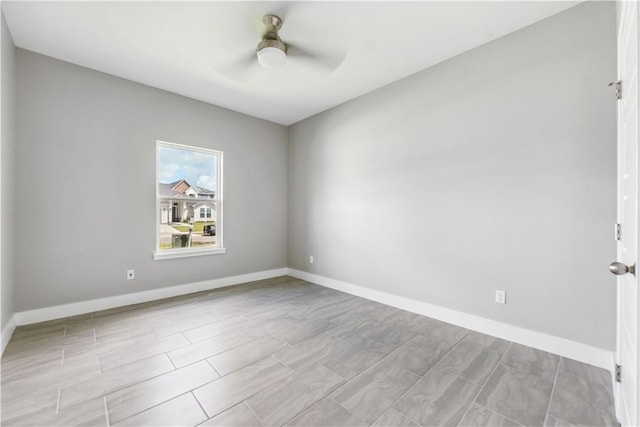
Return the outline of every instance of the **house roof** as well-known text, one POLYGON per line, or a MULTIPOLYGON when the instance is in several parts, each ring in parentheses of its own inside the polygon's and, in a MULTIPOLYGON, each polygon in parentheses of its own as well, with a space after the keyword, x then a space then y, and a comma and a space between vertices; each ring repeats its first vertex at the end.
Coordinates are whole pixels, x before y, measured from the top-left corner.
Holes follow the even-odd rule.
POLYGON ((199 194, 215 195, 215 191, 211 190, 201 187, 193 185, 190 186, 199 194))
POLYGON ((202 207, 209 207, 215 210, 216 206, 215 207, 215 202, 212 201, 202 200, 194 204, 193 207, 195 209, 202 207))
POLYGON ((170 183, 159 183, 158 188, 159 198, 166 198, 182 200, 197 200, 200 198, 196 197, 190 196, 175 190, 175 189, 180 183, 185 182, 189 187, 194 189, 198 194, 209 195, 214 195, 217 193, 212 190, 206 189, 202 187, 193 186, 185 180, 180 180, 170 183))
POLYGON ((167 198, 188 199, 194 199, 194 198, 178 192, 172 189, 175 187, 174 183, 160 183, 158 188, 159 192, 159 196, 162 198, 167 198))

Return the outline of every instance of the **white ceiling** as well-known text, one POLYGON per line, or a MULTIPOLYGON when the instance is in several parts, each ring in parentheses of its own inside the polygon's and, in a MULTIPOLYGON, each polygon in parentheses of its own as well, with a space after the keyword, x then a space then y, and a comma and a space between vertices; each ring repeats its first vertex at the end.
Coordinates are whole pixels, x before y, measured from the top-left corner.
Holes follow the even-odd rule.
POLYGON ((2 7, 16 46, 66 61, 285 125, 293 123, 409 75, 468 50, 574 6, 578 1, 503 1, 341 2, 337 1, 301 2, 172 2, 154 1, 132 2, 58 2, 2 1, 2 7), (275 13, 285 20, 280 35, 282 39, 318 56, 321 61, 291 57, 283 69, 271 70, 262 68, 255 62, 255 48, 262 34, 261 17, 267 13, 275 13), (319 64, 331 64, 327 69, 319 64))

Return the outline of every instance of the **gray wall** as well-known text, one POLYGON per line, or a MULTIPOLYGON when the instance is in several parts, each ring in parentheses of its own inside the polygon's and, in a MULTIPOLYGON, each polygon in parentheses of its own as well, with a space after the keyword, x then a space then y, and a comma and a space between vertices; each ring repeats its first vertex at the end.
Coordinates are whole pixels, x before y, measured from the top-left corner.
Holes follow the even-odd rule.
POLYGON ((284 267, 287 259, 287 129, 281 126, 33 53, 17 49, 18 90, 18 143, 15 181, 16 185, 15 226, 18 231, 16 250, 17 283, 16 310, 20 311, 284 267), (156 139, 224 151, 224 226, 226 254, 157 261, 152 260, 156 240, 155 163, 156 139), (126 281, 126 268, 135 268, 136 280, 126 281))
POLYGON ((612 233, 615 216, 615 101, 608 83, 615 79, 615 3, 586 3, 292 126, 289 132, 289 267, 477 315, 611 350, 615 342, 615 283, 606 266, 616 257, 612 233), (493 303, 495 289, 507 290, 507 306, 493 303), (308 264, 308 255, 315 255, 315 264, 308 264))
POLYGON ((3 14, 1 14, 0 21, 2 43, 1 50, 1 77, 2 109, 1 126, 2 130, 1 139, 1 179, 1 204, 1 244, 0 252, 1 256, 0 276, 1 298, 1 327, 3 331, 15 311, 14 301, 15 283, 15 255, 15 230, 13 226, 15 217, 14 201, 15 191, 15 158, 16 136, 15 116, 16 112, 15 55, 16 51, 3 14))

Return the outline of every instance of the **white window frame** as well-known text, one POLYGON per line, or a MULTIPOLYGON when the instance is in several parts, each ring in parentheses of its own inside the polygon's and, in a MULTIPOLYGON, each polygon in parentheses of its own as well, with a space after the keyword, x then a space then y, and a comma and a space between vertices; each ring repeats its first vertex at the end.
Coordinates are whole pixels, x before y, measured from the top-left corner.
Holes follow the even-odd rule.
POLYGON ((153 255, 153 260, 161 260, 208 255, 221 254, 226 253, 226 249, 223 244, 223 152, 216 150, 157 140, 155 149, 156 155, 156 177, 155 181, 156 193, 156 240, 155 249, 153 255), (176 248, 160 251, 160 206, 159 183, 159 147, 164 147, 187 150, 208 154, 212 154, 216 156, 216 196, 215 200, 216 204, 215 216, 216 226, 216 246, 204 248, 176 248))

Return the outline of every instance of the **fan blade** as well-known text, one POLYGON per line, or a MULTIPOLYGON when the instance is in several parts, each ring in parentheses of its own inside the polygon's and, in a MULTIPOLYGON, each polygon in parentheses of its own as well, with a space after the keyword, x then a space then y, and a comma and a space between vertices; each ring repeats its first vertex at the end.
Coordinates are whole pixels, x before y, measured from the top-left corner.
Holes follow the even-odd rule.
POLYGON ((308 65, 322 68, 324 72, 330 73, 339 67, 346 58, 346 52, 342 53, 332 53, 306 50, 294 44, 286 43, 287 47, 287 56, 295 61, 302 62, 308 65))
POLYGON ((227 64, 212 67, 226 77, 236 81, 244 81, 247 77, 254 66, 258 65, 257 62, 256 54, 252 52, 252 53, 243 55, 227 64))

